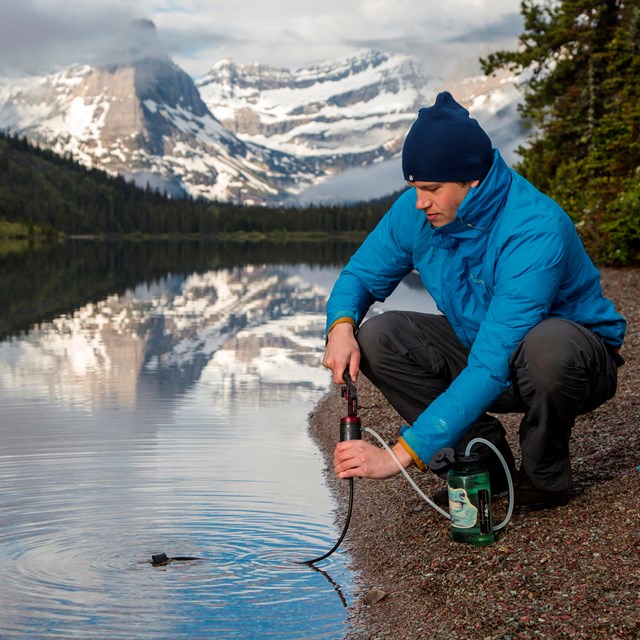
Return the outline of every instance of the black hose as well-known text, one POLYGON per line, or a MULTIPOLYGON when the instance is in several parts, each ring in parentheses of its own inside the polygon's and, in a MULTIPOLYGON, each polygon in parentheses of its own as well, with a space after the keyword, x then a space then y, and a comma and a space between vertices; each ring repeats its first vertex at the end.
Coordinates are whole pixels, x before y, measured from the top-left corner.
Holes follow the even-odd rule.
POLYGON ((349 478, 349 501, 347 517, 341 535, 333 547, 326 553, 318 557, 311 560, 299 561, 294 562, 297 564, 305 564, 310 565, 323 560, 327 558, 337 550, 347 533, 351 518, 354 498, 354 485, 353 478, 349 478))

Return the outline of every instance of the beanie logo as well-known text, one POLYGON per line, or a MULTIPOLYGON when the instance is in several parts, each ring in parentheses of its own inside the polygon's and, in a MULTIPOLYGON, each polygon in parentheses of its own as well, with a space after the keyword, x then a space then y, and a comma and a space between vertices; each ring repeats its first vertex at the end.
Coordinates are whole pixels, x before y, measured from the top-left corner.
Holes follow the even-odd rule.
POLYGON ((409 183, 414 181, 414 175, 412 174, 410 174, 408 178, 409 183))

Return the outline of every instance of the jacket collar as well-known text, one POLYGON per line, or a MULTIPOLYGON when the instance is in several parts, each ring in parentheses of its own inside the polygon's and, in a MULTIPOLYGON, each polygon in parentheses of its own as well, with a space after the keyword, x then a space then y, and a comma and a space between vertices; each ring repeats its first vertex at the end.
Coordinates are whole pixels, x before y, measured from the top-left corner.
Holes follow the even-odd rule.
POLYGON ((461 240, 478 238, 489 231, 496 217, 502 208, 506 200, 512 180, 511 171, 499 154, 499 151, 494 149, 494 157, 492 166, 488 174, 479 186, 471 189, 460 206, 455 219, 448 224, 433 230, 431 245, 446 249, 456 246, 461 240))

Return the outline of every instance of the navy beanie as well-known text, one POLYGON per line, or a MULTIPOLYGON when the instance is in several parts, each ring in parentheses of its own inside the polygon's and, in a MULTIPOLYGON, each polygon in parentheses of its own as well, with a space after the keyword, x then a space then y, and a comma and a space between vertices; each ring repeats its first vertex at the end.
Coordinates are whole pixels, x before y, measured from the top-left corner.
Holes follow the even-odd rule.
POLYGON ((448 91, 438 93, 434 106, 421 109, 405 140, 402 153, 402 167, 405 180, 411 182, 421 181, 430 182, 461 182, 473 180, 483 180, 489 171, 493 161, 492 145, 490 139, 475 119, 469 117, 469 112, 456 101, 448 91))

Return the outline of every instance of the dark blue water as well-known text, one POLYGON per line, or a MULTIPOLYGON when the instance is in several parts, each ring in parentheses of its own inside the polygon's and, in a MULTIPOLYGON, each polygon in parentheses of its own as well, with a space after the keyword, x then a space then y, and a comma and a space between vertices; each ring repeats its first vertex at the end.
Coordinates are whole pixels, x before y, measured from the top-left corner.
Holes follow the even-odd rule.
POLYGON ((78 307, 0 343, 0 638, 164 639, 199 638, 340 638, 345 632, 347 608, 353 601, 353 581, 342 549, 314 569, 294 562, 317 556, 330 549, 340 532, 334 523, 334 504, 323 479, 324 462, 308 434, 307 416, 330 385, 329 375, 320 365, 323 346, 324 304, 337 269, 261 266, 167 276, 78 307), (164 552, 170 557, 189 556, 198 559, 153 567, 150 556, 164 552))

